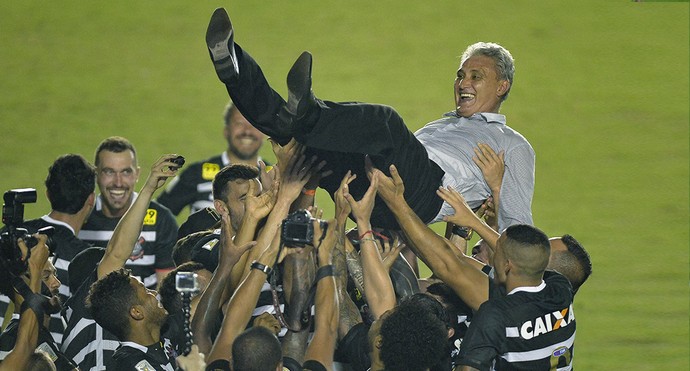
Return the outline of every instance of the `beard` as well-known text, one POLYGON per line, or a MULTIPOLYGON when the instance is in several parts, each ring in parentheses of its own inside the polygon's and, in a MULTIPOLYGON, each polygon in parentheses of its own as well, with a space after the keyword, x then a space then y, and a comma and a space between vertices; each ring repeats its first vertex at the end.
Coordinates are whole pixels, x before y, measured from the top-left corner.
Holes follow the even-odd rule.
POLYGON ((47 301, 44 306, 45 314, 51 315, 57 313, 59 313, 62 309, 62 300, 58 294, 54 294, 50 296, 49 296, 47 301))

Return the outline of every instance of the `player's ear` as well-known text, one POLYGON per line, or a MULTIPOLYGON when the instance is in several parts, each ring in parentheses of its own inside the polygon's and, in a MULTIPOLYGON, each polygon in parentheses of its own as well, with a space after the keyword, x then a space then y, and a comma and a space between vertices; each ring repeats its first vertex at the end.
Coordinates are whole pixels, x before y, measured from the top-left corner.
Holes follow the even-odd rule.
POLYGON ((500 98, 501 97, 506 94, 509 89, 511 85, 509 81, 507 80, 501 80, 497 89, 497 94, 500 98))
POLYGON ((225 203, 220 200, 215 199, 213 202, 214 203, 214 207, 219 214, 228 213, 227 207, 226 207, 225 203))
POLYGON ((138 320, 138 321, 143 319, 144 317, 143 306, 137 304, 130 307, 129 314, 133 319, 138 320))

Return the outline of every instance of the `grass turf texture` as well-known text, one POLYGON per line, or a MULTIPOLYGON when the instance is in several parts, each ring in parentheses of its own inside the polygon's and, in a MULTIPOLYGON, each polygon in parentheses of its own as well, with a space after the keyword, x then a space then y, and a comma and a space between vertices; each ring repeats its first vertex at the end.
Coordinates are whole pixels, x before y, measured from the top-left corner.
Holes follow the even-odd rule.
MULTIPOLYGON (((223 86, 216 80, 203 39, 209 16, 216 6, 226 6, 236 28, 236 40, 254 56, 278 91, 285 94, 285 75, 302 49, 314 53, 314 90, 319 97, 335 100, 361 100, 396 106, 412 130, 452 109, 452 83, 462 49, 476 41, 495 41, 509 48, 516 59, 516 76, 510 99, 502 107, 509 124, 528 138, 537 152, 537 176, 533 209, 535 224, 551 236, 570 233, 580 240, 592 255, 595 273, 575 299, 578 324, 576 362, 578 369, 622 369, 633 370, 688 369, 688 3, 605 2, 455 1, 243 2, 175 1, 159 2, 64 2, 4 1, 0 7, 0 190, 30 186, 39 189, 39 203, 27 206, 26 218, 39 217, 48 208, 43 185, 47 168, 58 155, 79 152, 92 161, 94 147, 106 136, 123 135, 136 144, 143 175, 161 153, 178 152, 193 162, 223 151, 221 112, 228 98, 223 86)), ((333 205, 320 191, 319 202, 329 213, 333 205)), ((261 153, 272 159, 269 145, 261 153)))

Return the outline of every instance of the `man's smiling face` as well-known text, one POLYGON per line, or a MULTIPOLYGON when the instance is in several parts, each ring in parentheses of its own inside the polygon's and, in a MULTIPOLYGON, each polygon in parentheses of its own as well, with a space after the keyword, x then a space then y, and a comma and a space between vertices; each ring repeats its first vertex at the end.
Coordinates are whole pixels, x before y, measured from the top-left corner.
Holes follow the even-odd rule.
POLYGON ((121 152, 113 152, 105 150, 98 153, 97 177, 97 181, 100 192, 102 196, 103 205, 102 209, 104 214, 109 217, 121 217, 129 207, 133 196, 134 188, 139 176, 139 169, 136 164, 135 154, 128 150, 121 152))
POLYGON ((476 55, 466 59, 458 71, 454 86, 456 109, 456 113, 460 116, 465 117, 469 117, 476 113, 486 112, 493 113, 498 113, 501 101, 501 97, 509 90, 510 84, 507 80, 499 80, 496 69, 495 61, 491 57, 480 55, 476 55))

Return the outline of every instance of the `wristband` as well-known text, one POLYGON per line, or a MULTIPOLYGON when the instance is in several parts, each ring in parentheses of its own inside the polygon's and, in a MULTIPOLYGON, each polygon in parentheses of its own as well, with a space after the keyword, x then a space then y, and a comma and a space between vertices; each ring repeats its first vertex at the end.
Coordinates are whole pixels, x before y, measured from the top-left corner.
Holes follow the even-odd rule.
POLYGON ((332 276, 334 276, 334 268, 332 264, 330 265, 326 265, 322 266, 317 270, 315 278, 315 282, 317 282, 321 279, 325 277, 332 276))
POLYGON ((256 269, 268 275, 269 274, 270 274, 272 270, 271 267, 265 265, 260 263, 257 261, 253 261, 250 266, 251 269, 256 269))
POLYGON ((314 189, 309 189, 303 188, 302 190, 302 194, 309 196, 315 196, 316 192, 316 190, 314 189))
POLYGON ((362 241, 371 241, 375 243, 376 243, 376 239, 372 237, 368 238, 363 238, 359 240, 361 244, 362 241))
POLYGON ((361 240, 366 236, 369 234, 373 234, 374 231, 373 230, 369 230, 365 232, 359 236, 359 240, 361 240))
POLYGON ((359 238, 360 242, 363 238, 369 234, 376 236, 385 241, 388 241, 389 239, 388 237, 378 232, 373 230, 370 230, 363 233, 363 234, 359 236, 359 238))

